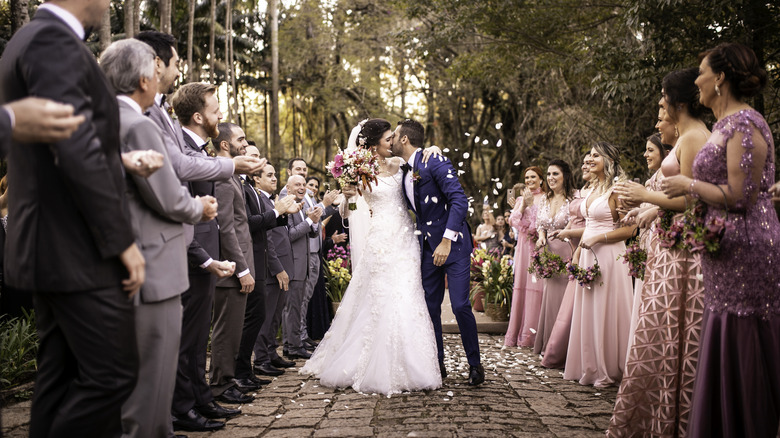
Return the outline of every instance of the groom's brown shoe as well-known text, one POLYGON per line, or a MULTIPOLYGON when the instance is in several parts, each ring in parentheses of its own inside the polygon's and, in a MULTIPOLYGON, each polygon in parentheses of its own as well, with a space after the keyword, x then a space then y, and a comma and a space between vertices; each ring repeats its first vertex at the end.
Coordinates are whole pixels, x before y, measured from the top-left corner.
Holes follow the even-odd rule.
POLYGON ((483 383, 485 379, 484 370, 481 364, 476 366, 471 366, 470 369, 468 383, 469 386, 474 386, 479 385, 483 383))

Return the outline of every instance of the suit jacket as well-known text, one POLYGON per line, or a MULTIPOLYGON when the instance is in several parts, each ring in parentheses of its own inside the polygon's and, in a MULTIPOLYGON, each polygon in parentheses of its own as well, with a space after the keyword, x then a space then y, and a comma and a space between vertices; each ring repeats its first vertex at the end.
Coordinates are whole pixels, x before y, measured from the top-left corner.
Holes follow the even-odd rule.
POLYGON ((267 204, 260 198, 266 196, 261 193, 257 193, 251 185, 245 183, 241 185, 243 187, 249 227, 252 240, 254 262, 256 275, 255 280, 264 282, 267 276, 267 251, 268 243, 267 230, 288 224, 286 215, 275 216, 272 205, 270 209, 267 204))
MULTIPOLYGON (((307 279, 309 258, 309 238, 314 237, 318 237, 318 233, 302 217, 301 212, 288 215, 288 230, 289 238, 292 250, 293 264, 293 272, 288 271, 291 280, 298 280, 302 281, 307 279)), ((308 210, 304 201, 304 208, 303 212, 304 216, 308 210)))
MULTIPOLYGON (((472 247, 470 230, 466 220, 466 216, 468 209, 468 200, 457 177, 457 173, 446 158, 429 160, 426 164, 422 164, 422 153, 417 152, 413 169, 414 174, 419 177, 413 187, 417 229, 422 232, 418 235, 422 249, 427 242, 431 249, 435 249, 442 240, 445 230, 449 229, 458 233, 458 239, 452 243, 451 253, 461 255, 466 254, 470 255, 472 247)), ((408 197, 404 194, 408 207, 413 208, 408 197)), ((405 182, 407 171, 403 170, 403 177, 405 182)))
POLYGON ((0 109, 0 159, 5 159, 7 155, 11 145, 12 131, 11 120, 9 115, 6 110, 0 109))
MULTIPOLYGON (((210 258, 219 259, 219 235, 217 218, 207 222, 200 222, 194 225, 194 238, 188 247, 187 252, 190 269, 190 274, 196 274, 211 275, 209 272, 199 267, 210 258)), ((208 181, 190 181, 188 185, 191 195, 196 196, 215 195, 214 182, 208 181)), ((198 145, 188 135, 184 137, 185 147, 197 152, 202 153, 198 145)))
POLYGON ((120 117, 120 144, 123 152, 151 149, 164 155, 163 167, 147 178, 128 174, 127 192, 133 229, 137 243, 143 254, 146 261, 146 280, 141 289, 141 301, 146 302, 157 302, 171 298, 187 290, 189 286, 187 275, 186 246, 182 222, 193 224, 199 221, 203 212, 203 204, 191 197, 186 188, 182 187, 171 165, 166 149, 164 136, 154 123, 125 102, 119 101, 120 117))
MULTIPOLYGON (((292 251, 287 224, 267 231, 268 242, 267 252, 267 272, 266 285, 279 284, 276 275, 284 271, 291 275, 294 269, 292 251)), ((263 194, 260 199, 267 209, 273 209, 273 202, 263 194)))
POLYGON ((33 95, 52 99, 73 105, 76 113, 87 118, 69 139, 51 144, 24 144, 12 143, 9 156, 9 185, 15 188, 10 191, 6 268, 8 285, 19 289, 49 291, 75 291, 118 286, 127 272, 117 256, 130 246, 134 241, 125 194, 125 183, 119 148, 119 116, 116 98, 91 52, 66 24, 48 10, 38 10, 31 22, 18 31, 9 42, 0 61, 0 101, 4 103, 33 95))
POLYGON ((219 181, 215 183, 216 196, 218 204, 220 251, 220 259, 236 262, 235 274, 229 277, 217 279, 217 287, 240 287, 240 281, 236 274, 248 269, 250 274, 254 277, 255 271, 252 242, 249 229, 243 189, 239 177, 235 175, 226 181, 219 181))

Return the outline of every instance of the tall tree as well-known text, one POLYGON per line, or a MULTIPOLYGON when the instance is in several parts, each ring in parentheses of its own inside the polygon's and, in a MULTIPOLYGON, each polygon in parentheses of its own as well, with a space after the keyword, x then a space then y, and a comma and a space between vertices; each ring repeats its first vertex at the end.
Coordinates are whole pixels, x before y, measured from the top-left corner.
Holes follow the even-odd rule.
POLYGON ((30 20, 29 13, 29 0, 10 0, 11 18, 11 32, 14 33, 15 32, 30 20))
POLYGON ((272 80, 272 84, 270 97, 271 105, 271 118, 270 122, 271 126, 271 149, 269 156, 278 161, 283 155, 281 140, 279 130, 279 51, 279 24, 278 20, 279 4, 279 0, 270 0, 268 3, 270 21, 271 33, 272 70, 271 74, 272 80))
POLYGON ((187 70, 186 81, 191 82, 194 80, 193 75, 194 62, 193 57, 194 32, 195 16, 195 10, 196 0, 189 0, 188 3, 189 8, 188 21, 187 44, 187 70))
POLYGON ((158 0, 159 8, 160 20, 160 24, 159 28, 161 32, 167 33, 171 33, 172 0, 158 0))
POLYGON ((142 0, 124 0, 124 32, 126 38, 131 38, 135 35, 134 30, 135 29, 134 22, 134 2, 139 2, 142 0))

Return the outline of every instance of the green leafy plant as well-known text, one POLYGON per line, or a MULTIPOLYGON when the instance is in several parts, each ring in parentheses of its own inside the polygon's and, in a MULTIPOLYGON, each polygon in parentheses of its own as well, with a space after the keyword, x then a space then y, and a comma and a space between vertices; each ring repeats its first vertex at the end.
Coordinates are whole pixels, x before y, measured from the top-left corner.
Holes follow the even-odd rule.
POLYGON ((29 313, 25 312, 24 317, 8 319, 0 322, 0 384, 6 388, 14 386, 29 380, 35 374, 37 367, 36 358, 38 347, 38 340, 35 325, 34 311, 29 313))
POLYGON ((351 275, 349 267, 348 259, 335 258, 327 261, 326 268, 326 292, 327 294, 333 302, 340 302, 343 298, 345 292, 351 280, 351 275))

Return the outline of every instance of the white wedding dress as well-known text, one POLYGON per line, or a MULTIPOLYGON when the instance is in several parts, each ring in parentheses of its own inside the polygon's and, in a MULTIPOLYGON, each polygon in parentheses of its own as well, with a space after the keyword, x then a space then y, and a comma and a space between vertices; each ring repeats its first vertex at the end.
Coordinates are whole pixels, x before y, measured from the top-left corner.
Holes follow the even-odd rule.
POLYGON ((401 170, 393 176, 380 176, 372 191, 363 190, 364 198, 373 212, 368 221, 368 234, 363 246, 361 259, 356 264, 350 283, 329 330, 300 372, 316 376, 324 386, 342 388, 351 387, 360 392, 390 395, 405 391, 441 388, 441 380, 434 332, 426 304, 421 280, 419 243, 403 197, 401 170))

